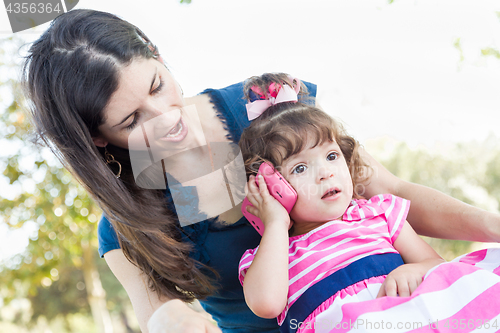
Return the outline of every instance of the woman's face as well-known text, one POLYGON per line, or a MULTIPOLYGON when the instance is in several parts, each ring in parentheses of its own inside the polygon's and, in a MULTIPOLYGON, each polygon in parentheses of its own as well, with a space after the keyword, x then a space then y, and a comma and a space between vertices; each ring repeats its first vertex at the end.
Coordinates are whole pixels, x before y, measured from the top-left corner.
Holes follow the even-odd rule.
POLYGON ((171 74, 161 62, 153 58, 149 59, 139 58, 126 67, 122 68, 119 73, 119 83, 117 91, 112 95, 108 104, 104 110, 104 123, 99 127, 100 135, 94 138, 94 142, 97 146, 104 147, 109 143, 125 149, 136 149, 133 147, 145 147, 145 135, 150 140, 155 138, 166 144, 179 144, 188 137, 188 127, 182 109, 184 105, 181 89, 171 74))

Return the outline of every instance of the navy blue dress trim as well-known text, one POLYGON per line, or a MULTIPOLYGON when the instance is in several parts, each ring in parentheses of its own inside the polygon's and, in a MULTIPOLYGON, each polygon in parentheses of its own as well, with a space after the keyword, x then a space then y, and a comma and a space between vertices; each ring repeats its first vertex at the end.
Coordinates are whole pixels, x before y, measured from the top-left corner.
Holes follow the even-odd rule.
POLYGON ((302 322, 317 308, 325 301, 339 291, 351 285, 369 278, 379 276, 386 275, 396 268, 404 264, 401 256, 397 253, 387 253, 385 254, 372 255, 358 260, 339 270, 318 282, 304 292, 295 303, 291 306, 283 323, 280 328, 280 332, 285 333, 295 333, 302 322))

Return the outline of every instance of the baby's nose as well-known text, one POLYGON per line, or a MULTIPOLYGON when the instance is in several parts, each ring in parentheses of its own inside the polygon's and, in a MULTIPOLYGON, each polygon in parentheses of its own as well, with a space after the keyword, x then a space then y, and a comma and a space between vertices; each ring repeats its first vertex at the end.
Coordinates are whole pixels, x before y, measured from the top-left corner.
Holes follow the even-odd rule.
POLYGON ((320 180, 322 180, 330 178, 334 176, 334 172, 331 168, 325 167, 320 167, 318 171, 318 176, 320 180))

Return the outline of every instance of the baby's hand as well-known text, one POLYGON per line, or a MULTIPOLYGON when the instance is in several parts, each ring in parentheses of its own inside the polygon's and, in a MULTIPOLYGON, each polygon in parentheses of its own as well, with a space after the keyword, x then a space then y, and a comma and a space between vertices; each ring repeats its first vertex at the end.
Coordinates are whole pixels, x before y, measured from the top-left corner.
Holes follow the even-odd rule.
POLYGON ((393 296, 408 297, 415 291, 422 281, 426 271, 422 269, 418 263, 412 264, 405 264, 393 270, 387 277, 383 283, 377 296, 377 298, 385 296, 393 296))
POLYGON ((290 226, 290 218, 288 213, 284 207, 269 193, 267 186, 263 177, 260 174, 257 179, 259 186, 256 185, 255 180, 255 176, 251 175, 248 184, 248 193, 247 197, 254 207, 248 206, 246 207, 248 212, 260 218, 266 227, 271 223, 283 223, 288 229, 290 226))

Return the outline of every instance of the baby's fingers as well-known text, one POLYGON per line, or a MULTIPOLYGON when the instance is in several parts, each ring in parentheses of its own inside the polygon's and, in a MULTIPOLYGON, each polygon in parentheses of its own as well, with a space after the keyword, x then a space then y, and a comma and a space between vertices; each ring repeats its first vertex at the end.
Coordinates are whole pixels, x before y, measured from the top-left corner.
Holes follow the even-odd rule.
POLYGON ((259 192, 259 188, 256 183, 256 179, 254 175, 250 175, 247 185, 248 185, 248 193, 250 194, 254 194, 259 192))
POLYGON ((377 298, 387 296, 397 296, 398 286, 395 279, 394 279, 390 276, 388 276, 383 282, 381 287, 377 296, 377 298))
POLYGON ((253 206, 247 205, 246 208, 247 212, 248 212, 253 215, 255 216, 259 216, 259 209, 257 209, 257 208, 253 206))
POLYGON ((385 286, 386 282, 387 278, 382 284, 376 298, 378 298, 382 297, 387 296, 385 288, 385 286))
POLYGON ((264 199, 270 196, 268 189, 263 176, 259 174, 257 177, 258 182, 259 186, 259 192, 260 194, 264 199))
MULTIPOLYGON (((247 198, 253 206, 258 206, 259 204, 262 200, 262 198, 259 192, 259 189, 256 183, 255 175, 251 175, 247 184, 248 188, 247 198)), ((252 214, 255 215, 252 212, 248 211, 252 214)))
POLYGON ((413 275, 409 275, 399 276, 395 279, 397 284, 397 295, 401 297, 408 297, 415 292, 421 282, 421 278, 418 276, 413 275))
POLYGON ((397 295, 399 295, 401 297, 406 297, 410 296, 410 290, 409 281, 405 279, 401 279, 398 283, 397 281, 397 295))
POLYGON ((416 278, 411 280, 408 283, 410 291, 410 295, 413 294, 420 284, 421 283, 421 279, 416 278))
POLYGON ((255 175, 250 175, 247 185, 248 187, 248 195, 259 196, 260 196, 260 191, 258 183, 257 185, 258 179, 255 175))

